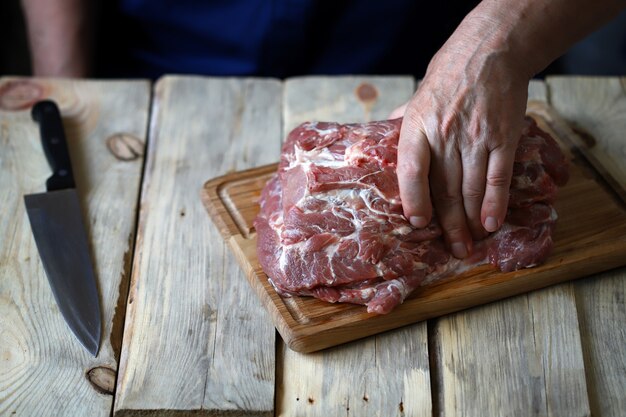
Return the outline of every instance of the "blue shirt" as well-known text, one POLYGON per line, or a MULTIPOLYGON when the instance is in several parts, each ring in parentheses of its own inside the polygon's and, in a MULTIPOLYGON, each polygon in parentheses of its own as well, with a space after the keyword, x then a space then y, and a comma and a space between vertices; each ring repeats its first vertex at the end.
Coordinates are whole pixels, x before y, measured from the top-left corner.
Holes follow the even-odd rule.
POLYGON ((215 75, 250 75, 282 77, 306 74, 423 74, 429 60, 470 9, 474 2, 448 0, 434 5, 412 0, 194 0, 118 0, 117 9, 103 25, 108 43, 100 51, 100 75, 157 77, 165 73, 189 73, 215 75))

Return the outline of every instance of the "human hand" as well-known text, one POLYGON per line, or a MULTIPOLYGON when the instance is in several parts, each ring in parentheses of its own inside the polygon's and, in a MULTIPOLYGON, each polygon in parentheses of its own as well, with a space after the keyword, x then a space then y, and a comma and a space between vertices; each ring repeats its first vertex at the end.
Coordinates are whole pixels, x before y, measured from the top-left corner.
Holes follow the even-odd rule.
POLYGON ((502 226, 508 205, 508 196, 516 147, 519 141, 526 106, 529 77, 507 50, 484 44, 479 38, 461 34, 458 29, 432 60, 425 76, 413 98, 406 104, 393 112, 389 118, 404 116, 399 142, 397 171, 401 198, 405 215, 412 225, 419 228, 426 226, 431 219, 433 205, 447 242, 454 256, 464 259, 472 250, 472 239, 480 239, 502 226))

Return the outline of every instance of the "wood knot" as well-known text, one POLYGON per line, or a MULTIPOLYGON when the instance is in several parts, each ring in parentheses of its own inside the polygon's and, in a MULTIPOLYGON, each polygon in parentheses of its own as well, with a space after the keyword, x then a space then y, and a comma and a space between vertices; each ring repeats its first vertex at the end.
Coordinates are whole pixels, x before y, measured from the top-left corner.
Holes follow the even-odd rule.
POLYGON ((369 83, 366 82, 362 83, 356 88, 355 93, 358 99, 363 102, 374 102, 378 97, 378 91, 375 86, 369 83))
POLYGON ((124 161, 132 161, 144 155, 144 144, 140 139, 133 135, 128 133, 116 133, 107 138, 106 143, 109 150, 117 159, 124 161))
POLYGON ((38 101, 42 99, 44 95, 44 89, 41 85, 31 81, 23 80, 10 80, 0 84, 0 109, 7 111, 19 111, 27 109, 33 106, 38 101))
POLYGON ((207 321, 214 322, 217 320, 217 310, 212 309, 209 304, 205 303, 202 308, 202 314, 203 320, 207 321))
POLYGON ((95 390, 102 394, 112 395, 114 391, 115 381, 115 371, 108 367, 101 366, 90 369, 86 374, 87 379, 95 390))

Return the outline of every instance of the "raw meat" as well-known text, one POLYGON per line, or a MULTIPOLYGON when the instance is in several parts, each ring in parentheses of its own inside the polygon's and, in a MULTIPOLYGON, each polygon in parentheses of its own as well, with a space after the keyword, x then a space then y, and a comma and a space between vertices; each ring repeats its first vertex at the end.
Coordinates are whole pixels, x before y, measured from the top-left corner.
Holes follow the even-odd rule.
POLYGON ((558 187, 568 181, 567 162, 555 141, 530 118, 526 118, 523 134, 517 149, 507 217, 501 229, 475 245, 471 259, 457 260, 446 250, 436 216, 425 229, 414 229, 403 215, 396 174, 397 148, 401 119, 358 124, 304 123, 290 133, 283 147, 278 171, 263 190, 260 201, 261 210, 254 223, 258 239, 257 248, 258 258, 270 281, 279 294, 312 296, 330 302, 346 302, 366 305, 368 312, 387 314, 421 284, 489 262, 506 272, 539 264, 547 257, 552 246, 552 234, 557 216, 552 206, 558 187))

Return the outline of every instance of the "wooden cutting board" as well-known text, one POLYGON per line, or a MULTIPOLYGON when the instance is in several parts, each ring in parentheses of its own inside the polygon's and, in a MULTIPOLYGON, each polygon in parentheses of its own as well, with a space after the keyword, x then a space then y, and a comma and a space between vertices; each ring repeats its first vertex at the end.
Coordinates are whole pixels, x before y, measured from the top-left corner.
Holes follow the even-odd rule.
POLYGON ((202 191, 202 199, 212 219, 234 252, 250 283, 271 316, 276 327, 287 345, 297 352, 312 352, 409 324, 599 272, 626 264, 626 191, 621 184, 604 171, 597 158, 585 159, 583 142, 556 113, 544 103, 529 103, 528 111, 543 129, 549 131, 560 143, 570 159, 570 182, 560 190, 556 207, 559 217, 554 237, 555 247, 546 263, 538 267, 507 273, 500 272, 491 265, 482 265, 462 274, 421 287, 388 315, 368 314, 364 306, 328 303, 309 297, 281 297, 276 293, 259 264, 256 254, 256 235, 252 223, 259 210, 257 201, 266 182, 277 169, 277 164, 229 174, 206 182, 202 191))

